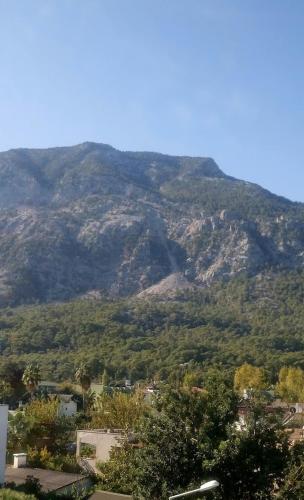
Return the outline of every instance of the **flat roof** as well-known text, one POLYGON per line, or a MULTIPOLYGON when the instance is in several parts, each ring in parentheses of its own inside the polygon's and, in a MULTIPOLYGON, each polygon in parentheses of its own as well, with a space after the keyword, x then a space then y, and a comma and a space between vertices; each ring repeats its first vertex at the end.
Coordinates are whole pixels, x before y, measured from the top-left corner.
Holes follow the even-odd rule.
POLYGON ((26 467, 20 468, 15 468, 8 466, 5 473, 5 482, 14 482, 17 486, 25 483, 27 476, 32 476, 38 479, 44 492, 51 491, 55 491, 65 487, 79 481, 82 481, 86 476, 80 474, 76 474, 66 473, 43 469, 26 467))
POLYGON ((117 500, 132 499, 132 497, 128 495, 120 494, 104 491, 96 491, 90 498, 89 496, 89 500, 117 500))
POLYGON ((55 386, 59 385, 59 383, 54 381, 42 380, 38 382, 38 386, 41 385, 55 385, 53 386, 57 385, 55 386))
POLYGON ((105 429, 77 429, 77 432, 93 433, 98 434, 106 434, 110 435, 117 434, 121 434, 125 431, 122 429, 109 429, 103 428, 105 429))

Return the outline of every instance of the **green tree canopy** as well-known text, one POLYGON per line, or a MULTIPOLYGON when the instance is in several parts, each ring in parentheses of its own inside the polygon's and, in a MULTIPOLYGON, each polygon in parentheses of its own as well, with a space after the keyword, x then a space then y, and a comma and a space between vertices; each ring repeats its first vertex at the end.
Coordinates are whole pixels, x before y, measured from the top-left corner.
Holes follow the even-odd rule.
POLYGON ((143 394, 140 390, 132 394, 127 394, 119 392, 112 394, 103 393, 97 396, 90 414, 91 420, 88 424, 90 428, 111 428, 122 429, 125 431, 134 430, 140 419, 148 409, 147 405, 145 404, 143 394))
POLYGON ((59 452, 65 449, 66 445, 70 438, 71 433, 75 428, 75 423, 74 418, 58 416, 58 400, 56 398, 49 400, 32 399, 26 406, 24 411, 17 411, 15 415, 10 418, 8 447, 11 452, 18 452, 23 451, 28 447, 33 447, 40 449, 45 447, 52 452, 59 452))
POLYGON ((220 488, 212 494, 212 498, 222 500, 241 500, 270 499, 275 488, 281 485, 289 456, 288 437, 274 417, 266 415, 261 406, 252 401, 245 430, 239 432, 235 425, 236 400, 231 389, 221 374, 214 372, 204 379, 204 391, 194 392, 185 388, 175 389, 169 387, 161 391, 154 403, 153 410, 141 420, 138 431, 139 447, 134 449, 128 441, 123 443, 122 453, 118 454, 113 451, 109 462, 100 466, 102 485, 112 487, 115 491, 132 492, 134 499, 167 500, 170 495, 196 488, 203 482, 214 478, 220 482, 220 488), (118 470, 124 480, 119 478, 118 470))
POLYGON ((284 401, 291 402, 298 402, 304 400, 304 371, 299 368, 287 367, 283 367, 279 373, 279 380, 276 389, 277 392, 284 401))
POLYGON ((265 372, 262 368, 256 367, 247 363, 246 362, 235 371, 234 380, 234 387, 237 392, 241 393, 245 390, 261 390, 267 388, 267 381, 265 372))

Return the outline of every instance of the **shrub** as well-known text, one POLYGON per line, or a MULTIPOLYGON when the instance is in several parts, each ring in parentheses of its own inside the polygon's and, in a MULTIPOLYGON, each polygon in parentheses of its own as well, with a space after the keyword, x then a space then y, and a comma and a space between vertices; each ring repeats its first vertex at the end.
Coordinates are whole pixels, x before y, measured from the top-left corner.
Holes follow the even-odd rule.
POLYGON ((27 495, 27 494, 11 490, 12 489, 1 489, 0 492, 0 499, 3 500, 35 500, 35 496, 31 495, 27 495))

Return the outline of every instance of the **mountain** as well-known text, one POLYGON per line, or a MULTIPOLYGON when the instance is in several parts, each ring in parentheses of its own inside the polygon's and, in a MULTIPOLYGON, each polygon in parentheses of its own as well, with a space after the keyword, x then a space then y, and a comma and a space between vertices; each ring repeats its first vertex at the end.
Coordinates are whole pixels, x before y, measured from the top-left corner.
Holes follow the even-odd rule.
POLYGON ((89 296, 121 297, 135 295, 142 297, 204 287, 218 280, 228 280, 240 274, 255 276, 262 272, 301 269, 304 262, 304 206, 275 195, 254 184, 235 179, 223 173, 211 158, 169 156, 157 153, 133 152, 121 152, 105 144, 85 143, 77 146, 45 149, 19 149, 0 153, 0 306, 64 300, 74 297, 89 296))

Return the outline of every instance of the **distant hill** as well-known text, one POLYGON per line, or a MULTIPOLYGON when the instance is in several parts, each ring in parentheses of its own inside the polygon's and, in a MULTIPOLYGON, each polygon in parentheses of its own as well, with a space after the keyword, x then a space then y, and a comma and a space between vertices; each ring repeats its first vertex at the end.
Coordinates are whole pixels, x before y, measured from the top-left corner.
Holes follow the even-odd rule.
POLYGON ((304 261, 304 206, 275 195, 254 184, 235 179, 224 174, 211 158, 176 157, 154 153, 122 152, 103 144, 85 143, 74 147, 42 149, 19 149, 0 153, 0 306, 63 300, 89 295, 105 297, 145 296, 178 293, 179 289, 199 289, 219 280, 228 280, 240 274, 254 277, 260 273, 302 269, 304 261))

